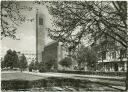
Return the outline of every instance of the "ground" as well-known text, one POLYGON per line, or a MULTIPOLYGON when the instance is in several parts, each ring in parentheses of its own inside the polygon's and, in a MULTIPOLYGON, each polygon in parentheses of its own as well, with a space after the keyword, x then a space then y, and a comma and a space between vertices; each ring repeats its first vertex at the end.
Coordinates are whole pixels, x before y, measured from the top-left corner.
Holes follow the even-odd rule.
POLYGON ((34 90, 38 90, 37 92, 40 90, 44 90, 49 91, 47 90, 54 91, 62 90, 64 91, 68 90, 69 91, 73 90, 76 91, 82 91, 89 90, 87 91, 93 90, 93 91, 97 90, 104 91, 123 91, 125 88, 125 81, 124 83, 125 78, 123 77, 111 77, 95 76, 85 75, 73 74, 57 73, 41 73, 25 72, 5 72, 3 73, 2 73, 1 77, 2 81, 17 80, 25 80, 29 81, 44 80, 49 80, 54 79, 54 82, 56 81, 57 82, 62 82, 60 86, 56 85, 56 83, 50 82, 49 84, 47 83, 49 86, 45 87, 36 88, 36 87, 29 89, 29 91, 34 92, 34 90), (73 80, 78 80, 79 82, 76 81, 76 82, 73 80), (64 79, 67 79, 63 81, 60 81, 64 79), (80 84, 76 86, 73 86, 77 84, 80 84), (67 80, 68 82, 68 83, 66 82, 67 80), (55 86, 50 86, 52 85, 53 85, 55 86), (61 85, 64 84, 63 86, 61 85))

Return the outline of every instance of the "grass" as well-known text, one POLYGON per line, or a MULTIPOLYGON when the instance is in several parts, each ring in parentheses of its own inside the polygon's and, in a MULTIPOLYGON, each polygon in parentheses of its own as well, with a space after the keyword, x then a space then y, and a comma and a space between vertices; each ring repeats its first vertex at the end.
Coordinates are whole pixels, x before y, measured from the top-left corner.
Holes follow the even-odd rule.
MULTIPOLYGON (((56 77, 48 77, 50 78, 42 76, 41 76, 30 74, 18 72, 14 73, 2 73, 1 76, 1 80, 3 81, 7 81, 20 80, 31 81, 29 82, 34 81, 35 81, 34 84, 35 86, 39 86, 36 84, 39 84, 43 82, 40 80, 47 79, 48 79, 47 83, 48 81, 51 85, 50 81, 51 81, 54 83, 55 81, 58 86, 61 86, 61 82, 63 85, 67 85, 65 83, 69 82, 67 83, 71 85, 76 85, 76 84, 82 87, 82 84, 84 89, 85 87, 87 91, 87 89, 87 88, 91 88, 92 89, 88 89, 89 90, 93 89, 92 90, 98 89, 96 90, 102 90, 102 89, 104 90, 115 90, 113 89, 121 90, 119 87, 119 89, 111 87, 113 86, 111 85, 122 86, 120 85, 124 86, 124 83, 119 81, 114 80, 112 81, 113 80, 99 79, 95 79, 95 80, 92 78, 88 79, 90 78, 78 79, 79 78, 74 79, 72 78, 70 79, 71 78, 56 77), (99 88, 103 88, 101 89, 99 88), (93 86, 95 87, 92 87, 93 86)), ((17 86, 16 84, 15 86, 17 86)))
POLYGON ((34 75, 25 73, 17 72, 15 73, 2 73, 1 76, 1 80, 5 81, 10 80, 23 80, 32 81, 36 80, 45 79, 45 77, 34 75))

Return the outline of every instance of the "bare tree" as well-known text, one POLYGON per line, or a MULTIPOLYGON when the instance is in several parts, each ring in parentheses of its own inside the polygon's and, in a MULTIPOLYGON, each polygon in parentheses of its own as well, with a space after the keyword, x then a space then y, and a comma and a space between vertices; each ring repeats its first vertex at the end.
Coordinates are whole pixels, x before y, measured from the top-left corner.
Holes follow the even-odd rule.
MULTIPOLYGON (((49 34, 51 38, 62 42, 69 47, 69 50, 73 50, 72 49, 77 47, 77 45, 81 43, 83 39, 88 38, 92 43, 100 39, 102 35, 106 35, 120 44, 127 52, 127 60, 128 58, 128 39, 127 22, 127 2, 125 1, 77 1, 71 2, 65 1, 61 2, 57 1, 59 2, 51 2, 49 6, 48 4, 48 8, 50 13, 53 17, 53 23, 54 29, 49 29, 49 34)), ((128 88, 128 70, 127 70, 126 85, 126 91, 128 88)), ((128 69, 128 60, 127 62, 127 69, 128 69)))

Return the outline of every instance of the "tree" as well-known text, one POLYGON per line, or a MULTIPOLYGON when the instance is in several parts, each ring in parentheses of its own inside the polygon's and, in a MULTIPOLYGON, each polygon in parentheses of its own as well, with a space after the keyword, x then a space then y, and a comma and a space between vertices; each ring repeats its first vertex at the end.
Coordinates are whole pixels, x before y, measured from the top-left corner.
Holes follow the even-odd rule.
POLYGON ((23 69, 26 69, 28 67, 27 60, 24 54, 23 53, 20 57, 19 62, 19 66, 21 70, 21 72, 25 70, 23 69))
POLYGON ((14 66, 13 65, 13 64, 12 51, 13 50, 9 49, 4 57, 5 68, 6 67, 10 67, 12 70, 14 66))
POLYGON ((0 17, 1 21, 1 38, 2 36, 1 40, 2 39, 5 37, 10 37, 14 39, 17 39, 15 34, 16 34, 17 27, 26 21, 33 21, 33 19, 26 19, 28 18, 24 15, 23 11, 31 11, 32 9, 32 7, 26 6, 21 4, 24 2, 20 1, 1 1, 1 11, 0 15, 1 13, 1 19, 0 17))
POLYGON ((34 68, 34 62, 31 62, 29 66, 29 71, 32 71, 34 68))
POLYGON ((39 70, 39 64, 41 64, 37 61, 35 61, 34 65, 34 69, 37 70, 39 70))
POLYGON ((89 47, 86 47, 82 45, 75 53, 73 56, 75 60, 76 58, 76 60, 78 64, 79 69, 83 69, 85 66, 88 67, 89 70, 95 70, 96 69, 96 65, 98 58, 96 52, 93 48, 89 47))
MULTIPOLYGON (((83 1, 75 2, 77 1, 72 2, 64 1, 62 2, 53 2, 48 5, 48 8, 50 13, 53 17, 53 24, 54 28, 52 29, 49 28, 49 34, 52 39, 64 42, 64 44, 68 46, 69 50, 69 51, 75 48, 80 44, 83 39, 89 39, 89 42, 93 43, 94 42, 97 40, 99 40, 101 36, 105 34, 106 35, 120 44, 127 52, 127 61, 128 59, 128 39, 127 22, 127 2, 125 1, 83 1)), ((128 70, 127 70, 126 79, 126 90, 128 90, 128 70)), ((128 60, 127 62, 127 69, 128 69, 128 60)))
POLYGON ((54 70, 56 67, 56 63, 55 59, 53 59, 51 58, 50 60, 44 63, 45 65, 46 70, 49 71, 53 68, 54 70))
POLYGON ((39 62, 39 68, 38 66, 39 72, 45 72, 46 70, 46 68, 44 67, 46 67, 44 62, 39 62))
POLYGON ((49 29, 50 34, 51 38, 70 44, 70 47, 74 47, 80 43, 82 39, 88 36, 88 39, 89 37, 91 41, 97 40, 99 39, 101 35, 105 34, 112 38, 113 39, 119 42, 125 47, 127 47, 126 42, 127 32, 126 27, 126 18, 127 20, 126 13, 127 8, 126 6, 126 2, 104 2, 106 1, 96 2, 92 1, 88 2, 70 2, 66 1, 64 2, 51 2, 53 3, 49 6, 48 7, 50 13, 53 17, 53 24, 56 28, 52 30, 53 29, 49 29), (123 8, 116 9, 116 6, 114 7, 113 3, 118 5, 123 8), (123 11, 124 11, 121 15, 119 13, 123 11))
POLYGON ((64 67, 70 67, 72 64, 72 59, 70 57, 66 57, 60 61, 59 64, 64 67))
POLYGON ((6 67, 5 62, 3 59, 1 62, 1 69, 6 67))
POLYGON ((13 65, 13 67, 18 68, 19 67, 18 63, 19 65, 19 59, 16 51, 14 50, 12 53, 13 65))
POLYGON ((7 52, 7 54, 6 54, 2 63, 4 64, 4 67, 10 67, 12 70, 14 68, 18 68, 19 66, 18 67, 19 60, 18 56, 15 50, 13 52, 10 48, 7 52))

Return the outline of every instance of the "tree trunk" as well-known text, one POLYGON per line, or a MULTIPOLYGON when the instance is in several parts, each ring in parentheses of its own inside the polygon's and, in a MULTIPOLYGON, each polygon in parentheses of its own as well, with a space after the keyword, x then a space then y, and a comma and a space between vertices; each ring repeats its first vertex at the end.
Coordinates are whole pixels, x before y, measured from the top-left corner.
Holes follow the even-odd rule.
MULTIPOLYGON (((126 44, 126 55, 127 59, 126 64, 126 71, 127 69, 126 74, 126 91, 128 91, 128 32, 126 31, 127 32, 126 39, 127 43, 126 44)), ((128 21, 126 19, 126 24, 127 24, 128 21)), ((126 30, 127 30, 127 26, 126 26, 126 30)))
POLYGON ((126 53, 127 58, 126 65, 127 69, 126 74, 126 90, 128 90, 128 48, 127 46, 126 53))
POLYGON ((22 73, 22 68, 21 71, 22 73))

